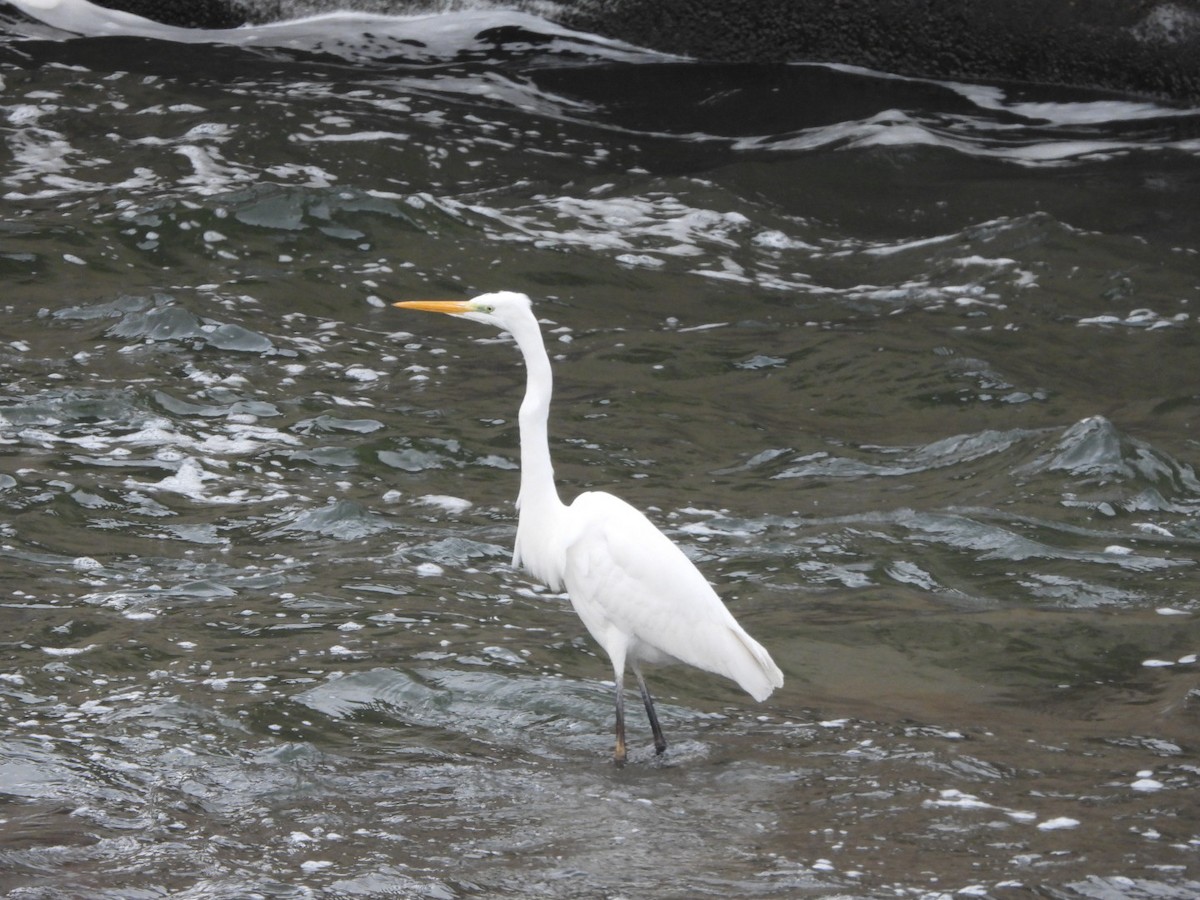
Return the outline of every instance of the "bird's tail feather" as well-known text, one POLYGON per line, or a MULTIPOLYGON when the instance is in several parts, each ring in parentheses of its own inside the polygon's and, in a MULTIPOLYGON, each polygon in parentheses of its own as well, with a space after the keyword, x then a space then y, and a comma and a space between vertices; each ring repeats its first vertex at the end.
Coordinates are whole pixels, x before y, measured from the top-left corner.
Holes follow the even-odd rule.
POLYGON ((727 674, 758 702, 765 700, 775 689, 783 686, 783 675, 765 648, 739 627, 734 627, 733 632, 738 642, 745 650, 746 654, 733 662, 727 674))

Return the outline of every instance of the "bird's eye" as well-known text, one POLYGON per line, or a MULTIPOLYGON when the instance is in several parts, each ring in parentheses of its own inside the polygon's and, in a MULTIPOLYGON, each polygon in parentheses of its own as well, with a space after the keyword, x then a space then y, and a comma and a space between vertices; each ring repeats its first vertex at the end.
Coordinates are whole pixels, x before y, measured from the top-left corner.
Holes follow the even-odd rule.
POLYGON ((479 307, 480 311, 487 313, 494 313, 494 307, 490 305, 484 305, 479 307))

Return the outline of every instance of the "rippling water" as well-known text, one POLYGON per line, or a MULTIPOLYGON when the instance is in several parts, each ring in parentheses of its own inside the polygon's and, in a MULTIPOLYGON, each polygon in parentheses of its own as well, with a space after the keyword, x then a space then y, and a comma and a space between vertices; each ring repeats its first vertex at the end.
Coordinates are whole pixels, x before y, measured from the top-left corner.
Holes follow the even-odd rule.
POLYGON ((204 35, 99 20, 81 4, 59 3, 49 28, 1 11, 0 300, 0 885, 14 897, 726 896, 1192 898, 1199 890, 1200 477, 1197 471, 1200 114, 1130 99, 1008 85, 940 84, 827 66, 708 66, 566 32, 528 15, 488 11, 415 19, 342 17, 204 35), (503 287, 536 296, 558 374, 552 444, 565 494, 605 486, 645 509, 688 551, 785 671, 787 686, 760 707, 729 683, 680 668, 652 672, 671 749, 656 761, 644 723, 633 722, 631 766, 612 769, 610 671, 565 601, 511 572, 521 362, 509 342, 464 324, 391 310, 392 299, 462 296, 503 287))

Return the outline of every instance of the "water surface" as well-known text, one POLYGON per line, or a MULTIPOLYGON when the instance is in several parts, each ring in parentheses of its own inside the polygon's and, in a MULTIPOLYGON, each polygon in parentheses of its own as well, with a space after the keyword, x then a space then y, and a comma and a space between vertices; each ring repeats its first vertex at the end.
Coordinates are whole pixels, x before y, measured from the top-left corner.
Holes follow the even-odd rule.
POLYGON ((706 66, 566 32, 527 15, 472 11, 422 19, 339 19, 203 35, 109 29, 76 3, 61 31, 6 18, 0 51, 0 271, 5 282, 0 340, 0 882, 12 897, 729 896, 1183 898, 1197 894, 1199 483, 1197 472, 1198 115, 1132 99, 1022 86, 929 83, 839 67, 706 66), (681 668, 651 673, 671 749, 656 761, 644 723, 631 719, 631 765, 611 767, 611 671, 563 599, 511 571, 521 361, 508 341, 469 324, 390 309, 392 299, 464 296, 501 287, 534 295, 557 371, 551 442, 564 495, 600 486, 642 507, 689 553, 786 673, 786 687, 758 706, 731 684, 681 668))

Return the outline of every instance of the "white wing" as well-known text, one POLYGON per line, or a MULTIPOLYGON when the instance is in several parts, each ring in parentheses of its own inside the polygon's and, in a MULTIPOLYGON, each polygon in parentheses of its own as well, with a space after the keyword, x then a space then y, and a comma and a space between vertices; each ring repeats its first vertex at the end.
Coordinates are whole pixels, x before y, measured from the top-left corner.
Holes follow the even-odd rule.
POLYGON ((765 649, 743 630, 693 563, 639 511, 610 493, 591 492, 580 495, 566 511, 564 582, 573 605, 590 632, 621 669, 627 656, 652 662, 674 659, 732 679, 760 702, 782 683, 782 675, 765 649))

